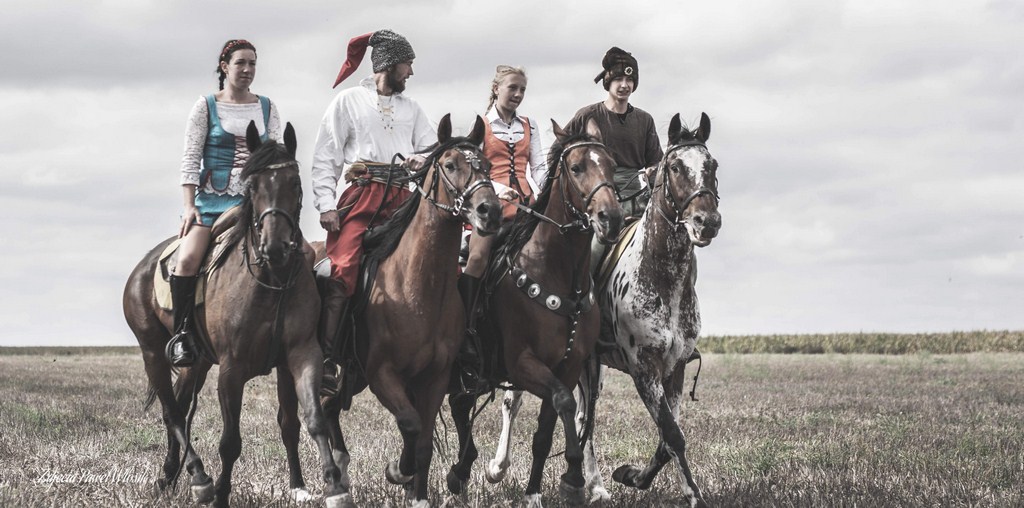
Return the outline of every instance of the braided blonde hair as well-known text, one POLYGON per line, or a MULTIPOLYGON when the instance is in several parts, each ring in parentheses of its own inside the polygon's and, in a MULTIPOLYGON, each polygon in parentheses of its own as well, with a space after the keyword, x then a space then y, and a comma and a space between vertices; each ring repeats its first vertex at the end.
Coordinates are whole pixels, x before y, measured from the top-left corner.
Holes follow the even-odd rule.
POLYGON ((492 81, 489 102, 485 111, 489 111, 496 101, 497 97, 497 88, 505 77, 511 74, 516 74, 520 75, 525 79, 527 79, 526 73, 524 68, 520 66, 515 67, 506 65, 498 65, 496 68, 496 73, 492 81))

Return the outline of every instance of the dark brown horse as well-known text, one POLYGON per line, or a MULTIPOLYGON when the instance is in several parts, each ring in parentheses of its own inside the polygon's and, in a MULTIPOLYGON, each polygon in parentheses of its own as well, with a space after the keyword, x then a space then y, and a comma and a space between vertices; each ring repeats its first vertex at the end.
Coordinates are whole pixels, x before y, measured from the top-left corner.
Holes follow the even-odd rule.
POLYGON ((304 487, 298 467, 299 422, 295 416, 301 401, 303 421, 319 449, 328 505, 342 504, 350 498, 331 453, 327 428, 317 397, 322 369, 322 354, 315 334, 320 303, 309 263, 302 253, 304 242, 298 223, 302 192, 295 152, 295 135, 290 123, 285 129, 283 145, 273 141, 261 143, 254 123, 249 124, 246 140, 251 154, 242 174, 246 184, 245 200, 234 215, 236 223, 222 235, 227 245, 222 260, 207 271, 204 304, 196 308, 196 327, 207 342, 207 358, 181 372, 175 387, 171 384, 172 369, 163 352, 171 335, 172 315, 157 303, 153 286, 159 256, 174 239, 166 240, 144 257, 128 279, 123 298, 125 316, 141 347, 151 392, 149 397, 160 401, 168 434, 168 450, 161 487, 174 483, 180 467, 178 453, 184 448, 184 465, 192 476, 192 490, 198 502, 227 506, 230 493, 232 469, 242 450, 239 423, 244 383, 277 367, 281 433, 287 447, 293 490, 304 487), (190 409, 210 367, 209 358, 219 364, 218 393, 224 427, 219 446, 223 469, 215 487, 190 443, 184 414, 190 409))
MULTIPOLYGON (((375 230, 373 239, 367 238, 367 259, 380 260, 355 342, 355 357, 360 370, 352 393, 357 393, 367 386, 395 417, 403 440, 400 460, 389 462, 384 472, 391 483, 406 485, 417 506, 426 506, 435 420, 445 395, 452 364, 464 338, 465 320, 464 307, 457 289, 458 252, 464 220, 485 234, 495 232, 500 224, 501 208, 489 179, 490 165, 479 149, 484 135, 484 122, 479 116, 469 138, 452 137, 450 117, 446 115, 439 124, 437 143, 427 158, 420 193, 407 201, 388 222, 375 230)), ((327 414, 337 461, 344 473, 350 458, 339 423, 341 404, 339 397, 325 401, 324 409, 327 414)))
MULTIPOLYGON (((583 454, 577 435, 575 419, 576 403, 572 394, 586 357, 592 353, 599 330, 599 313, 595 307, 589 268, 592 235, 607 243, 615 240, 624 219, 611 182, 614 160, 601 142, 601 135, 595 124, 589 121, 586 133, 570 135, 552 121, 556 140, 549 152, 549 178, 531 213, 521 211, 505 242, 494 252, 492 277, 501 277, 492 295, 485 320, 501 342, 482 340, 483 355, 495 354, 501 360, 487 375, 492 382, 506 381, 543 399, 533 444, 533 462, 524 500, 528 506, 539 506, 543 468, 551 446, 556 419, 561 418, 565 433, 567 469, 559 489, 570 502, 581 502, 584 484, 582 468, 583 454)), ((478 394, 453 390, 449 399, 460 442, 460 459, 448 473, 448 487, 454 493, 462 492, 478 453, 472 438, 470 414, 478 394)))

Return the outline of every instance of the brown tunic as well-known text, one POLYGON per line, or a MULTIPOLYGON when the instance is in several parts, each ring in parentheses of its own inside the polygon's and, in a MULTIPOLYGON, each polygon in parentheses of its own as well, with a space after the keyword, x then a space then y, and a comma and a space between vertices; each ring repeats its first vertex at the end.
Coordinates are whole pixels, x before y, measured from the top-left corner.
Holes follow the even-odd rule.
POLYGON ((594 119, 602 134, 604 143, 612 153, 617 166, 637 170, 655 165, 662 159, 663 153, 653 119, 647 112, 629 105, 625 114, 620 115, 607 109, 602 101, 580 109, 565 127, 568 132, 580 132, 584 130, 588 119, 594 119))

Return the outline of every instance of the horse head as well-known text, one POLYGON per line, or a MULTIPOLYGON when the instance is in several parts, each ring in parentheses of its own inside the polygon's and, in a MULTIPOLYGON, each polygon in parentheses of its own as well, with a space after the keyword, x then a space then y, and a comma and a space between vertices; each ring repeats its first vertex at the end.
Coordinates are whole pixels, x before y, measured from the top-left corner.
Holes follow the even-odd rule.
POLYGON ((571 210, 584 212, 580 218, 588 221, 599 241, 607 244, 615 241, 623 224, 624 213, 615 194, 615 188, 612 183, 615 163, 607 148, 603 144, 601 132, 593 120, 588 120, 585 133, 573 135, 566 132, 552 119, 553 131, 556 138, 556 146, 552 147, 552 156, 548 166, 553 173, 552 178, 564 179, 561 186, 564 199, 571 210))
POLYGON ((491 163, 483 154, 480 148, 485 134, 484 120, 478 114, 473 130, 467 138, 453 137, 450 114, 445 114, 438 127, 438 147, 431 156, 436 175, 434 185, 438 179, 443 183, 446 190, 445 197, 437 196, 438 202, 445 205, 452 210, 453 215, 459 215, 465 221, 471 224, 478 233, 484 236, 497 232, 501 219, 501 205, 490 182, 491 163))
POLYGON ((654 194, 660 187, 663 191, 663 200, 653 195, 658 212, 675 226, 683 225, 692 244, 701 247, 708 245, 717 234, 721 226, 721 216, 718 210, 718 182, 716 174, 718 163, 711 155, 706 146, 711 127, 709 117, 702 112, 699 128, 691 130, 682 125, 679 114, 674 115, 669 125, 669 147, 659 168, 660 174, 653 177, 662 180, 656 184, 654 194), (665 209, 666 204, 676 218, 672 219, 665 209))
POLYGON ((298 221, 301 207, 302 193, 298 164, 295 159, 296 139, 293 127, 289 122, 284 130, 284 145, 272 140, 265 142, 261 140, 255 122, 250 122, 247 129, 246 140, 250 155, 244 166, 242 177, 246 183, 246 197, 251 213, 249 219, 254 232, 254 247, 259 258, 266 261, 275 268, 284 266, 295 251, 301 248, 301 234, 298 221))

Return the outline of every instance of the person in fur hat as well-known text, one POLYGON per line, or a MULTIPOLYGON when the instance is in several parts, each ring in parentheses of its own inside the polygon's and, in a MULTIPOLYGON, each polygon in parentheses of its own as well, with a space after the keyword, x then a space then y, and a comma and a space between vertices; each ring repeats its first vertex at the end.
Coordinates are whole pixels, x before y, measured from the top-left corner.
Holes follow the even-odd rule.
MULTIPOLYGON (((326 351, 329 362, 345 305, 356 289, 363 235, 378 209, 385 204, 377 219, 382 222, 405 200, 410 191, 403 186, 389 185, 378 175, 394 172, 394 176, 406 176, 406 169, 418 171, 424 163, 424 156, 414 154, 429 147, 436 139, 436 134, 420 104, 404 95, 407 79, 413 75, 413 61, 416 55, 409 41, 401 35, 385 29, 355 37, 349 41, 346 59, 334 83, 335 87, 356 71, 368 47, 372 47, 371 59, 373 74, 355 86, 341 91, 329 105, 323 117, 315 143, 312 168, 312 176, 315 205, 320 214, 320 224, 327 231, 326 250, 330 261, 329 275, 317 272, 322 301, 320 340, 326 351), (405 162, 394 167, 390 164, 395 154, 404 155, 405 162), (366 179, 361 185, 351 185, 355 179, 366 179)), ((337 390, 337 367, 328 362, 325 366, 323 390, 327 395, 337 390)))
POLYGON ((632 198, 622 204, 628 217, 642 214, 649 200, 649 192, 643 179, 647 169, 659 164, 663 154, 653 118, 649 113, 630 104, 629 99, 638 87, 639 77, 637 60, 629 53, 617 47, 612 47, 606 53, 602 61, 603 70, 594 79, 594 83, 601 83, 608 94, 603 101, 581 108, 565 127, 568 132, 581 132, 589 119, 594 119, 602 134, 604 144, 608 147, 616 161, 615 183, 620 199, 632 198))

